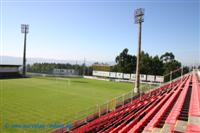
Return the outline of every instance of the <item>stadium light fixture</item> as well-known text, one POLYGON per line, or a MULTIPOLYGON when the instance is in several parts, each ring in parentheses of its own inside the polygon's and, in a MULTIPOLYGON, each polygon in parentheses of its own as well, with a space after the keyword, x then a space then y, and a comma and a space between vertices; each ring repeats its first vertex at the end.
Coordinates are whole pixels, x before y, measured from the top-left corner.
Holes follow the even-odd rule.
POLYGON ((21 24, 21 33, 25 34, 24 35, 24 47, 23 60, 23 75, 25 78, 26 74, 26 38, 27 34, 29 31, 29 25, 25 24, 21 24))
POLYGON ((139 24, 139 28, 138 39, 138 44, 137 59, 136 74, 135 86, 134 91, 136 93, 141 93, 140 90, 140 61, 141 45, 141 36, 142 22, 144 22, 144 17, 143 19, 144 14, 144 10, 143 8, 140 8, 136 9, 134 13, 135 21, 136 24, 139 24))

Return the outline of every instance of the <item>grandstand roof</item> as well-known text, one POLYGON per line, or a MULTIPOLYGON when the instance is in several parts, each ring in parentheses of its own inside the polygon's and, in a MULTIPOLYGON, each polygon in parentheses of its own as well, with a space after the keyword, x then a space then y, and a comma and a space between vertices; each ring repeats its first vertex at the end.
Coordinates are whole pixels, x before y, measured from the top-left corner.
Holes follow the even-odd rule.
POLYGON ((22 65, 18 65, 6 64, 0 64, 0 67, 20 67, 22 65))

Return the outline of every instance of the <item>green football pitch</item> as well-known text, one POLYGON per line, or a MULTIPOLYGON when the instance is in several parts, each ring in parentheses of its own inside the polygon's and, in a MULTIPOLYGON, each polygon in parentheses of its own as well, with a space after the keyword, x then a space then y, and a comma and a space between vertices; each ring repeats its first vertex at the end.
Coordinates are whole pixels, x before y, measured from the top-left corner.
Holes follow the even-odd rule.
POLYGON ((81 111, 85 109, 96 105, 101 104, 117 96, 119 96, 130 91, 133 87, 133 84, 129 83, 116 82, 102 81, 89 79, 79 78, 66 78, 44 77, 34 77, 32 78, 8 79, 0 80, 0 98, 1 102, 0 107, 0 124, 1 128, 0 132, 4 133, 21 132, 45 132, 48 130, 40 128, 38 129, 29 126, 32 124, 46 125, 54 123, 61 123, 70 120, 75 119, 76 115, 81 111))

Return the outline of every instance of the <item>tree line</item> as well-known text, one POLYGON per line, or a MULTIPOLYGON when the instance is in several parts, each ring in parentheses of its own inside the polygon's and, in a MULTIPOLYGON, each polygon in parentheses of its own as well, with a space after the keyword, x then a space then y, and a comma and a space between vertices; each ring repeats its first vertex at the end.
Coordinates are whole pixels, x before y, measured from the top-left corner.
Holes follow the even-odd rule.
MULTIPOLYGON (((141 52, 140 67, 140 73, 154 75, 164 75, 170 73, 170 71, 176 70, 182 66, 181 64, 182 63, 175 59, 175 58, 174 54, 171 52, 167 52, 162 55, 159 57, 158 55, 154 56, 152 56, 147 53, 143 51, 141 52)), ((115 62, 116 60, 116 65, 112 66, 112 71, 116 71, 126 73, 135 73, 136 69, 136 67, 137 57, 128 53, 128 49, 126 48, 116 57, 115 62)), ((189 71, 189 67, 185 66, 184 69, 185 71, 189 71)))
MULTIPOLYGON (((28 72, 47 73, 52 73, 52 72, 54 68, 59 69, 74 69, 78 71, 80 75, 92 75, 92 71, 101 68, 101 70, 105 68, 110 71, 116 72, 131 73, 135 73, 136 69, 136 67, 137 57, 128 53, 129 50, 126 47, 115 59, 116 64, 112 66, 108 67, 102 66, 98 66, 97 62, 90 66, 86 66, 84 63, 81 65, 77 64, 73 65, 68 63, 64 64, 58 63, 35 63, 31 65, 27 65, 27 70, 28 72)), ((155 75, 165 75, 176 69, 180 68, 182 66, 181 62, 175 59, 175 55, 171 52, 167 52, 162 55, 159 57, 158 55, 154 56, 149 55, 147 52, 142 51, 141 53, 140 68, 140 73, 144 74, 155 75)), ((184 69, 184 73, 186 73, 189 71, 189 67, 185 66, 184 69)), ((176 75, 180 75, 180 71, 176 73, 178 74, 176 75)))
POLYGON ((27 70, 28 72, 39 73, 46 73, 51 74, 53 73, 53 69, 73 69, 79 72, 80 75, 92 75, 92 68, 91 66, 87 66, 83 63, 82 65, 77 64, 73 65, 69 63, 63 64, 65 63, 35 63, 31 65, 29 63, 27 66, 27 70))
MULTIPOLYGON (((182 67, 182 66, 181 62, 175 59, 175 55, 171 52, 166 52, 159 57, 158 55, 154 56, 149 55, 147 52, 142 51, 140 54, 141 58, 140 59, 140 73, 144 74, 153 75, 166 75, 170 73, 170 72, 178 69, 182 67)), ((115 58, 116 65, 112 66, 112 69, 110 70, 114 71, 126 73, 136 73, 136 69, 137 57, 128 53, 129 50, 126 48, 115 58)), ((177 77, 181 75, 181 70, 180 70, 175 73, 173 73, 173 78, 177 77)), ((183 69, 183 73, 185 73, 189 72, 189 68, 188 66, 184 66, 183 69)), ((166 80, 168 80, 169 76, 168 76, 166 80)))

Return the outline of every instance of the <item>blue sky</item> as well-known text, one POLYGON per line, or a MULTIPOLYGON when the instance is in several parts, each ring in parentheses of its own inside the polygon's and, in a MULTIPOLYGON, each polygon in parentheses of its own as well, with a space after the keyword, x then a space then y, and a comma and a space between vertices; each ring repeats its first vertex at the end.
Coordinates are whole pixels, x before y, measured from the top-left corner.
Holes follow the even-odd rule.
POLYGON ((185 64, 200 63, 200 49, 199 34, 200 28, 199 24, 200 16, 200 2, 197 0, 166 0, 168 1, 159 0, 133 1, 125 0, 112 1, 90 0, 69 1, 65 0, 60 1, 46 0, 41 1, 29 0, 12 1, 6 0, 1 2, 1 40, 0 55, 22 57, 23 47, 23 36, 20 32, 20 26, 22 23, 26 23, 30 25, 30 32, 27 39, 27 57, 32 57, 49 58, 63 60, 82 60, 85 58, 91 61, 107 62, 114 61, 116 56, 125 48, 128 48, 131 54, 136 54, 137 50, 138 34, 138 25, 134 24, 134 10, 140 7, 145 8, 145 13, 142 34, 142 49, 152 55, 160 55, 167 51, 175 53, 176 58, 185 64))

